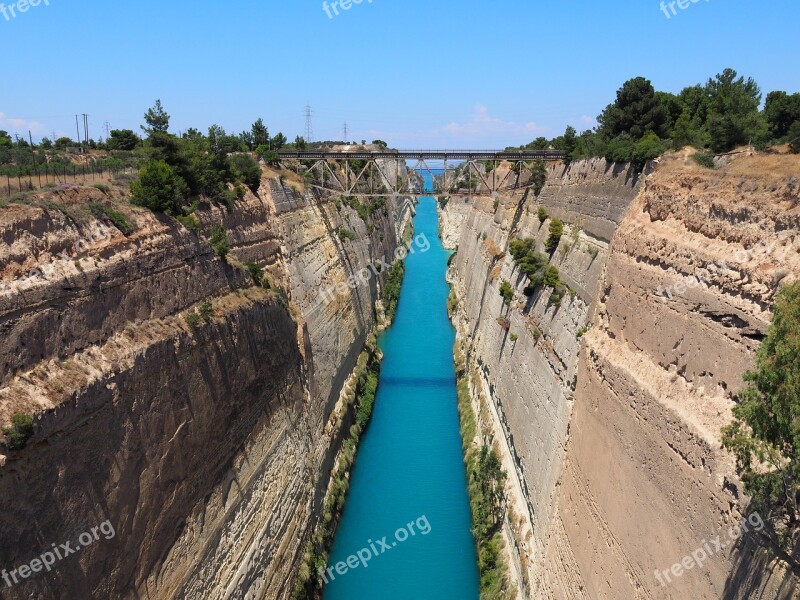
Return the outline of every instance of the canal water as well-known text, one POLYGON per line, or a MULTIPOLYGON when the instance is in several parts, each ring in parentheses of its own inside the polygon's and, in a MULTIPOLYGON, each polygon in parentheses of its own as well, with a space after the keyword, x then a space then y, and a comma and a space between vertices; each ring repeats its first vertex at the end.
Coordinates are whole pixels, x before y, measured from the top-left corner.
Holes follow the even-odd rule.
POLYGON ((418 249, 406 259, 406 273, 395 322, 378 340, 384 356, 374 415, 361 443, 351 481, 351 487, 332 550, 323 600, 478 600, 479 580, 462 453, 453 360, 454 331, 448 318, 446 306, 449 290, 445 278, 449 253, 440 245, 435 198, 422 196, 415 219, 415 235, 425 234, 431 249, 423 253, 418 249))

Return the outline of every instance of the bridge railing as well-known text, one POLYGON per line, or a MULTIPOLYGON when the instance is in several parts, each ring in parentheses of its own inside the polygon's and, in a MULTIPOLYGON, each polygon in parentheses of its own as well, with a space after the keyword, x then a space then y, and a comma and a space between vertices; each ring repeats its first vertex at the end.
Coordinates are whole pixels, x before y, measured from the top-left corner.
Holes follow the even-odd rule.
POLYGON ((564 153, 557 151, 546 150, 536 151, 446 150, 409 150, 387 151, 325 151, 288 151, 278 152, 279 158, 299 160, 376 159, 443 160, 532 160, 536 159, 551 160, 563 159, 564 153))

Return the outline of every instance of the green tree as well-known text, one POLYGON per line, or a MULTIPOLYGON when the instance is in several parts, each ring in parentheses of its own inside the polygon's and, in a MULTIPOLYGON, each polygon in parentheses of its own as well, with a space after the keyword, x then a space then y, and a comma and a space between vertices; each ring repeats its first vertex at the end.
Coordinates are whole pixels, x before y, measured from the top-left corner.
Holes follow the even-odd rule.
POLYGON ((284 147, 287 142, 287 138, 283 134, 279 132, 279 133, 275 135, 272 139, 271 146, 273 151, 278 151, 284 147))
POLYGON ((253 134, 249 131, 245 131, 239 134, 238 139, 241 145, 247 150, 252 151, 255 147, 253 134))
POLYGON ((261 180, 261 169, 257 162, 252 159, 249 154, 234 154, 229 159, 232 172, 237 183, 244 183, 255 193, 260 186, 261 180))
POLYGON ((150 135, 155 132, 167 132, 169 127, 170 116, 164 109, 159 98, 151 108, 143 115, 147 126, 142 126, 143 131, 150 135))
POLYGON ((663 132, 665 137, 669 137, 676 123, 684 111, 684 105, 679 96, 668 92, 655 91, 656 96, 665 110, 666 118, 663 132))
POLYGON ((129 151, 134 149, 138 145, 141 140, 132 130, 126 129, 122 130, 111 130, 110 135, 107 141, 108 148, 111 150, 120 150, 129 151))
POLYGON ((759 111, 761 96, 760 88, 752 78, 737 77, 737 72, 729 68, 708 81, 706 89, 709 100, 708 119, 708 128, 711 139, 711 147, 716 152, 724 152, 748 143, 763 141, 767 134, 766 122, 759 111))
POLYGON ((553 219, 549 226, 549 235, 545 243, 545 250, 551 254, 557 249, 564 232, 564 225, 562 221, 558 219, 553 219))
POLYGON ((11 162, 13 154, 13 141, 6 131, 0 129, 0 164, 6 164, 11 162))
POLYGON ((254 122, 251 128, 251 132, 253 137, 253 144, 256 148, 263 145, 266 146, 269 144, 269 136, 268 129, 260 117, 258 120, 254 122))
POLYGON ((130 187, 132 196, 130 202, 157 212, 161 212, 169 214, 178 214, 189 192, 188 187, 182 177, 177 174, 170 165, 163 161, 149 161, 141 170, 138 179, 131 182, 130 187))
POLYGON ((56 149, 62 149, 60 150, 66 149, 72 147, 77 147, 78 144, 68 137, 61 137, 55 140, 55 145, 56 149))
POLYGON ((765 101, 764 114, 771 133, 774 138, 779 140, 785 138, 788 134, 789 130, 794 123, 800 120, 800 92, 790 95, 782 91, 773 91, 768 94, 765 101))
POLYGON ((550 143, 548 139, 540 136, 534 140, 530 143, 526 145, 526 149, 533 150, 545 150, 549 148, 550 143))
POLYGON ((306 149, 307 145, 305 139, 301 136, 296 136, 296 138, 294 144, 295 148, 299 151, 303 151, 306 149))
POLYGON ((777 297, 772 324, 764 341, 756 354, 756 371, 744 374, 748 387, 739 394, 739 403, 733 410, 735 421, 723 429, 723 446, 733 452, 736 458, 738 472, 758 511, 772 522, 784 541, 791 539, 800 529, 800 281, 781 290, 777 297))
POLYGON ((650 130, 661 137, 666 135, 666 126, 668 118, 666 109, 656 94, 651 82, 643 77, 637 77, 624 83, 617 93, 616 101, 608 106, 598 118, 600 124, 601 132, 608 138, 615 138, 622 134, 628 134, 635 140, 639 139, 650 130))
POLYGON ((800 153, 800 121, 796 121, 790 128, 787 135, 789 142, 791 151, 796 154, 800 153))
POLYGON ((532 168, 531 183, 535 196, 538 197, 546 184, 547 176, 547 170, 543 160, 536 160, 532 168))
POLYGON ((543 206, 540 206, 537 210, 537 216, 540 223, 544 223, 547 219, 548 217, 548 213, 547 209, 543 206))
POLYGON ((564 162, 567 166, 573 161, 577 145, 577 131, 571 126, 567 126, 563 138, 564 158, 564 162))
POLYGON ((681 148, 688 145, 698 148, 704 148, 711 144, 706 125, 709 102, 705 87, 699 85, 683 88, 678 98, 683 108, 682 112, 674 124, 671 135, 673 148, 681 148))
POLYGON ((635 171, 640 172, 643 170, 647 162, 663 154, 667 149, 667 144, 660 140, 658 136, 652 132, 648 132, 643 138, 636 143, 633 149, 631 159, 635 171))
POLYGON ((632 160, 635 145, 634 141, 629 134, 623 133, 612 140, 606 145, 605 158, 609 161, 615 163, 626 163, 632 160))
POLYGON ((500 286, 499 291, 500 295, 503 297, 503 301, 505 305, 510 305, 512 299, 514 295, 514 291, 509 281, 503 280, 500 286))
POLYGON ((230 251, 230 245, 226 229, 222 226, 216 226, 213 230, 209 241, 215 254, 222 259, 225 260, 230 251))

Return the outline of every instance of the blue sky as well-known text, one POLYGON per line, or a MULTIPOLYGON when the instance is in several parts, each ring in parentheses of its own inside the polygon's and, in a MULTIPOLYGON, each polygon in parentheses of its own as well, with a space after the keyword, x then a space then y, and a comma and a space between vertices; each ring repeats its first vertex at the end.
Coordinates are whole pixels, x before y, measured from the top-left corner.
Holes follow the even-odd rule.
POLYGON ((92 137, 102 136, 102 124, 138 130, 144 111, 159 97, 172 117, 171 129, 206 128, 213 123, 238 132, 262 116, 272 132, 282 131, 291 138, 304 132, 304 106, 313 106, 315 139, 341 139, 343 122, 347 122, 353 140, 381 138, 398 148, 503 147, 561 133, 568 123, 587 129, 626 79, 643 74, 659 89, 673 91, 706 79, 729 66, 757 80, 765 94, 774 89, 800 91, 800 51, 796 42, 800 3, 795 0, 701 0, 667 18, 657 0, 462 0, 458 2, 406 0, 366 0, 330 19, 319 0, 240 0, 231 2, 198 0, 49 0, 7 19, 0 12, 0 44, 4 58, 4 80, 0 94, 0 129, 21 133, 75 135, 74 113, 89 113, 92 137))

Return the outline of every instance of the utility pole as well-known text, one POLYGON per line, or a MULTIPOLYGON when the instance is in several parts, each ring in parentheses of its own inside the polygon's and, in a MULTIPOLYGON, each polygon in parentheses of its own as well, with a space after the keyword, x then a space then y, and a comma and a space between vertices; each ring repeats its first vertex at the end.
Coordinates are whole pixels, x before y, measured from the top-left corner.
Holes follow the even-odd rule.
POLYGON ((88 119, 88 114, 84 113, 83 115, 84 125, 84 134, 85 142, 88 149, 89 142, 88 119))
POLYGON ((78 114, 75 115, 76 123, 76 132, 77 136, 76 140, 80 147, 80 152, 83 153, 83 148, 81 142, 81 138, 79 126, 78 121, 78 114))
POLYGON ((313 112, 310 104, 307 104, 305 110, 305 141, 310 144, 313 140, 313 127, 312 120, 313 112))

